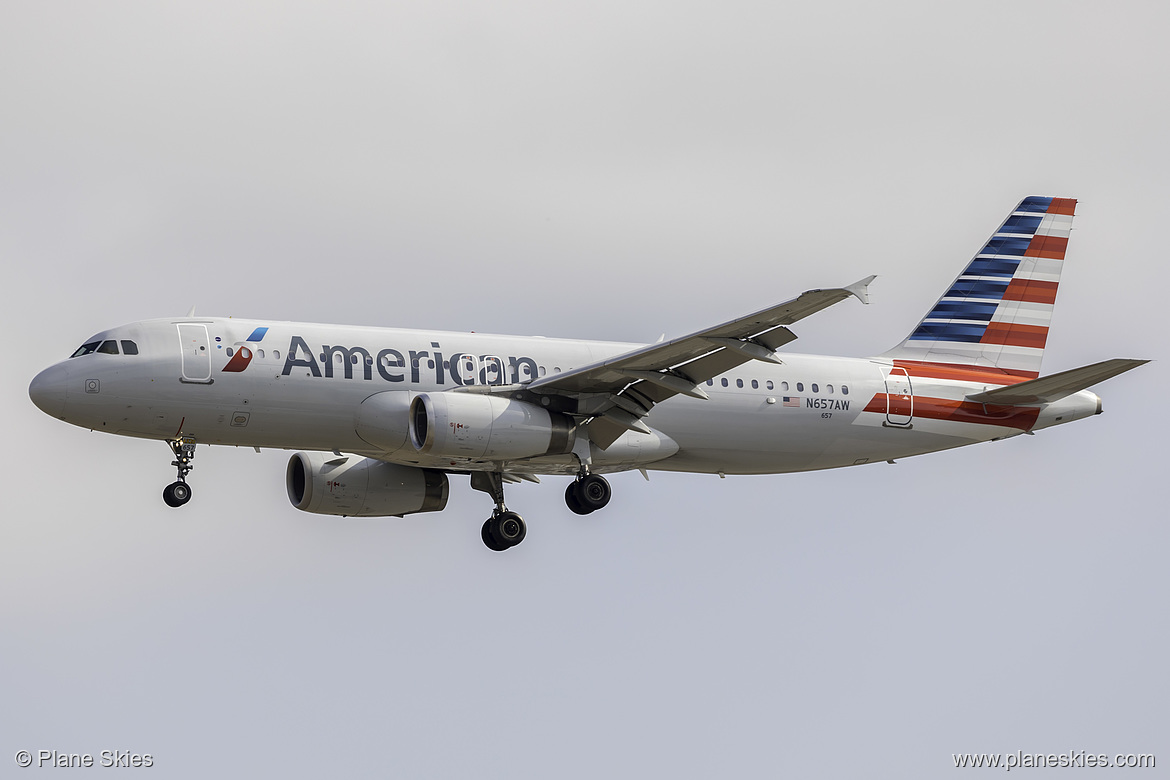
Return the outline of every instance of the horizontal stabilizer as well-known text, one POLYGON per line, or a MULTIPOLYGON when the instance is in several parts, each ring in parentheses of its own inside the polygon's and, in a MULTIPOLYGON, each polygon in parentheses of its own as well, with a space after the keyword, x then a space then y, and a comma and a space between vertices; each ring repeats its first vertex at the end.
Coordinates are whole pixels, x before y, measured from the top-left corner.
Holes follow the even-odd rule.
POLYGON ((1125 359, 1113 359, 1016 384, 966 396, 968 400, 979 403, 999 405, 1030 405, 1050 403, 1083 390, 1105 380, 1147 363, 1149 360, 1125 359))

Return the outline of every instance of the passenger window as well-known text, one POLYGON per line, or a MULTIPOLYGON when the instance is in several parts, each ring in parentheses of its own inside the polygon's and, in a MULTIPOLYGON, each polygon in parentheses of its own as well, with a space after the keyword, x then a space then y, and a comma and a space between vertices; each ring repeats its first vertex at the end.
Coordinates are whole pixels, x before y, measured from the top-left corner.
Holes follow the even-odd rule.
POLYGON ((714 386, 714 380, 712 379, 708 379, 706 383, 710 386, 714 386))
POLYGON ((849 394, 849 390, 847 386, 843 385, 842 384, 841 389, 843 395, 847 395, 849 394))
POLYGON ((96 349, 98 353, 119 355, 116 341, 110 340, 102 341, 101 345, 96 349))
POLYGON ((280 358, 280 354, 278 350, 273 350, 272 353, 274 360, 278 360, 280 358))
POLYGON ((774 384, 772 380, 767 380, 766 385, 766 389, 770 390, 774 389, 774 384))
POLYGON ((833 391, 833 386, 830 384, 825 386, 828 394, 833 394, 834 390, 833 391))
POLYGON ((77 357, 95 352, 101 342, 95 341, 84 344, 75 351, 70 357, 77 357))
POLYGON ((226 354, 229 358, 233 356, 233 348, 229 347, 227 348, 226 349, 226 354))
POLYGON ((798 392, 803 392, 804 388, 803 383, 799 382, 796 384, 796 388, 798 392))
POLYGON ((255 352, 259 358, 263 360, 265 357, 265 353, 263 349, 259 349, 255 352))
POLYGON ((741 379, 736 379, 736 384, 738 388, 742 388, 743 386, 743 380, 741 379))
POLYGON ((721 380, 721 384, 724 388, 728 386, 728 379, 726 378, 722 378, 721 380))
POLYGON ((128 355, 135 355, 139 354, 138 347, 134 341, 126 340, 122 340, 121 345, 123 354, 128 355))
POLYGON ((789 383, 786 381, 782 381, 781 384, 781 388, 784 392, 789 390, 789 383))
POLYGON ((757 389, 759 388, 759 384, 757 380, 753 379, 752 381, 751 379, 751 385, 753 389, 757 389))
POLYGON ((539 369, 539 375, 542 377, 546 376, 547 371, 545 366, 540 366, 539 369))
POLYGON ((351 357, 351 364, 357 365, 358 361, 359 358, 357 353, 353 353, 350 357, 351 357))
POLYGON ((813 383, 811 386, 811 391, 815 393, 819 393, 819 388, 817 383, 813 383))

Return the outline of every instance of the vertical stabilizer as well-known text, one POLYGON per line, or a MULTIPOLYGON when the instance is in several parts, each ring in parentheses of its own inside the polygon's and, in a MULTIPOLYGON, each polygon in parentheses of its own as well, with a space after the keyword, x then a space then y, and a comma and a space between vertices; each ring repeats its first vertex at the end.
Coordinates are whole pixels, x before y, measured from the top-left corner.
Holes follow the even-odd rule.
POLYGON ((1021 377, 1038 377, 1076 204, 1076 199, 1031 196, 1021 201, 906 340, 882 356, 900 361, 978 366, 1021 377))

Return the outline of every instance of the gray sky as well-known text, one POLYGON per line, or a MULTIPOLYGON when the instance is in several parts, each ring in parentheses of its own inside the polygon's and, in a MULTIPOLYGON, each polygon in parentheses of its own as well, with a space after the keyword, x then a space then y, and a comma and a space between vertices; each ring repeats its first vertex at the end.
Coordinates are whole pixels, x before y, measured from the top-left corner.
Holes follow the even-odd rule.
POLYGON ((1168 16, 1163 3, 801 3, 478 3, 7 3, 0 31, 0 295, 10 357, 0 388, 8 417, 0 556, 0 767, 19 749, 152 753, 152 776, 633 777, 940 777, 956 752, 1149 752, 1170 766, 1165 474, 1164 226, 1167 210, 1168 16), (104 327, 188 310, 214 315, 646 341, 706 326, 800 293, 878 273, 869 307, 845 303, 799 324, 795 351, 872 355, 901 340, 1016 201, 1029 193, 1081 199, 1044 368, 1048 373, 1118 356, 1159 361, 1101 386, 1106 415, 1029 437, 855 470, 769 477, 618 475, 612 505, 585 520, 563 507, 563 479, 511 488, 508 503, 530 521, 528 541, 503 556, 484 550, 477 532, 490 503, 456 477, 445 513, 379 521, 313 517, 290 508, 282 485, 287 453, 200 448, 192 478, 196 499, 179 513, 162 505, 160 489, 174 477, 165 445, 89 433, 42 416, 26 397, 30 377, 104 327))

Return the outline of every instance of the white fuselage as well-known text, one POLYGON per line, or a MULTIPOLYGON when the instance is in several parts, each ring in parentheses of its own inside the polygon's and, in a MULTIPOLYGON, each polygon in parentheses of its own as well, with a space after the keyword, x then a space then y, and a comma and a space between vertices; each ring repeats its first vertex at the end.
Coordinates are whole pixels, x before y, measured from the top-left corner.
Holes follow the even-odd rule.
MULTIPOLYGON (((497 335, 210 318, 139 321, 98 334, 90 342, 134 342, 138 354, 91 352, 53 364, 36 378, 29 393, 45 412, 78 426, 121 435, 163 440, 184 436, 205 444, 348 452, 396 463, 457 471, 494 470, 539 474, 573 474, 579 468, 573 454, 508 461, 422 456, 410 441, 378 435, 385 399, 483 385, 516 385, 630 351, 640 345, 497 335)), ((652 434, 629 431, 604 451, 592 446, 593 469, 602 473, 637 468, 727 474, 777 473, 839 467, 881 461, 1005 437, 1089 416, 1099 411, 1099 399, 1088 390, 1032 409, 986 408, 963 399, 997 384, 993 376, 978 381, 898 368, 891 360, 783 354, 781 366, 753 360, 701 386, 709 400, 677 395, 655 406, 645 420, 652 434)))

